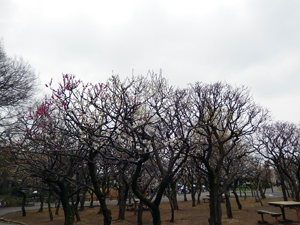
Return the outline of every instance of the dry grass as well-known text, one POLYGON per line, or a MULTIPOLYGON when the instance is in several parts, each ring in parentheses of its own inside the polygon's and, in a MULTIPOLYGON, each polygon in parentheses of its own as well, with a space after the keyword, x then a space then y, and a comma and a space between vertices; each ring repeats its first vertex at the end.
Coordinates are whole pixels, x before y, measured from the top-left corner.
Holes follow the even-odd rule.
MULTIPOLYGON (((161 213, 162 224, 175 225, 207 225, 209 216, 209 203, 202 203, 195 206, 197 207, 192 207, 191 201, 186 202, 179 202, 180 210, 175 212, 175 222, 171 223, 169 222, 171 214, 170 207, 167 202, 162 202, 160 207, 161 213)), ((246 201, 242 199, 243 210, 238 210, 234 199, 232 199, 233 219, 226 218, 225 204, 222 204, 223 216, 222 223, 225 225, 251 225, 256 224, 260 217, 256 212, 259 208, 276 212, 280 212, 280 209, 268 205, 267 202, 271 201, 282 200, 281 198, 263 199, 264 206, 262 206, 252 198, 248 198, 246 201)), ((61 210, 59 216, 55 215, 53 221, 49 220, 48 210, 46 210, 42 213, 38 213, 37 210, 27 211, 27 217, 22 217, 20 212, 12 213, 2 216, 6 219, 23 222, 29 225, 63 225, 64 220, 63 211, 61 210)), ((92 209, 88 208, 80 213, 81 221, 73 223, 76 225, 87 225, 102 224, 103 216, 98 214, 99 206, 92 209)), ((117 221, 118 211, 118 206, 110 206, 113 218, 112 224, 124 225, 137 224, 137 217, 133 211, 126 211, 126 221, 117 221)), ((143 224, 148 225, 152 224, 152 218, 149 211, 143 211, 143 224)), ((297 221, 296 210, 286 209, 286 217, 295 221, 297 221)), ((268 215, 265 215, 265 219, 271 224, 275 224, 275 219, 268 215)))

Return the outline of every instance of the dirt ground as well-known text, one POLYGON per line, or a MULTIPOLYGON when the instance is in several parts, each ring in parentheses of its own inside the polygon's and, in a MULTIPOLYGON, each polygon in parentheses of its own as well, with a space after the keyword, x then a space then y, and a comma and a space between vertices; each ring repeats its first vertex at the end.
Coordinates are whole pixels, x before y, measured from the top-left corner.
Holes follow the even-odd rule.
MULTIPOLYGON (((162 224, 167 225, 173 224, 176 225, 207 225, 209 216, 209 203, 202 202, 194 207, 193 208, 191 200, 186 202, 179 202, 179 206, 180 210, 175 211, 175 222, 171 223, 169 222, 171 214, 170 205, 166 202, 162 202, 160 206, 161 214, 162 224)), ((232 203, 233 219, 228 219, 226 213, 225 204, 222 204, 223 215, 222 224, 225 225, 249 225, 258 224, 258 220, 261 220, 261 216, 256 213, 256 210, 261 209, 268 210, 274 212, 280 212, 281 209, 268 205, 268 202, 282 200, 282 198, 268 198, 263 200, 263 206, 261 206, 259 202, 255 202, 254 198, 249 198, 246 200, 240 200, 243 207, 243 209, 238 211, 236 203, 232 198, 232 203)), ((60 210, 59 215, 55 215, 53 221, 49 220, 48 210, 46 208, 43 213, 38 213, 37 210, 28 211, 26 217, 22 217, 20 212, 12 213, 4 215, 3 218, 15 221, 26 223, 28 225, 63 225, 64 219, 62 210, 60 210)), ((103 216, 97 213, 99 210, 99 206, 91 209, 86 206, 86 210, 80 212, 81 220, 80 222, 75 222, 74 225, 88 225, 103 224, 103 216)), ((137 224, 137 217, 134 213, 134 211, 126 211, 126 221, 117 221, 118 211, 118 206, 109 206, 112 211, 112 215, 113 219, 112 224, 122 225, 137 224)), ((152 218, 149 211, 143 211, 143 224, 148 225, 152 224, 152 218)), ((296 211, 291 209, 286 209, 286 218, 295 221, 297 221, 296 211)), ((265 215, 264 218, 271 224, 276 224, 275 219, 269 215, 265 215)), ((295 222, 289 224, 300 224, 295 222)))

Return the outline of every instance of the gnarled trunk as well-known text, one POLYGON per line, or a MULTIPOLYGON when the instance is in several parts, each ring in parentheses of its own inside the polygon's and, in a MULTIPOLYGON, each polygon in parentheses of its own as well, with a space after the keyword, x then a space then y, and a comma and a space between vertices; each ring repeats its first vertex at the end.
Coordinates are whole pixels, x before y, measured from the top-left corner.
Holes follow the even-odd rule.
POLYGON ((146 198, 143 194, 139 191, 137 183, 138 177, 141 170, 142 164, 149 159, 149 153, 142 156, 144 157, 138 162, 135 173, 133 176, 132 183, 132 189, 135 195, 140 199, 141 203, 143 202, 145 204, 150 208, 153 220, 153 225, 161 225, 161 221, 160 214, 159 205, 163 194, 165 189, 166 188, 168 183, 166 179, 161 182, 157 192, 156 195, 154 202, 151 202, 151 200, 146 198))
POLYGON ((93 191, 89 191, 90 197, 91 195, 90 202, 90 206, 88 207, 93 208, 94 207, 93 202, 94 204, 94 192, 93 191))
POLYGON ((143 209, 143 204, 141 201, 140 204, 138 206, 138 211, 137 224, 139 225, 143 225, 142 219, 143 209))
POLYGON ((128 195, 129 185, 125 183, 127 182, 125 182, 121 183, 123 181, 121 181, 119 187, 119 211, 118 220, 124 220, 125 218, 126 201, 128 195))
POLYGON ((217 177, 214 174, 210 173, 209 175, 210 193, 210 213, 209 224, 212 225, 221 225, 222 216, 221 203, 221 196, 219 192, 219 181, 217 177))
POLYGON ((229 218, 233 218, 232 210, 231 208, 231 204, 230 202, 228 190, 225 192, 226 205, 227 217, 229 218))
POLYGON ((42 194, 40 194, 40 207, 38 211, 39 212, 43 212, 44 198, 42 194))
MULTIPOLYGON (((76 221, 80 221, 81 220, 80 217, 78 210, 78 206, 80 201, 79 191, 76 195, 76 200, 75 204, 72 200, 72 205, 74 213, 74 214, 76 217, 76 221)), ((73 201, 73 196, 72 199, 73 201)))
POLYGON ((73 225, 74 221, 74 214, 71 205, 69 203, 68 190, 62 182, 58 183, 58 184, 60 188, 60 197, 64 213, 65 220, 64 225, 73 225))
POLYGON ((111 210, 108 209, 106 204, 105 197, 105 196, 101 190, 96 177, 96 169, 94 163, 92 162, 93 158, 95 157, 91 156, 91 161, 89 162, 88 163, 89 173, 92 183, 93 183, 94 191, 100 203, 102 211, 102 213, 104 217, 104 225, 110 225, 111 223, 112 218, 111 215, 111 210))
POLYGON ((239 200, 238 194, 237 194, 235 190, 234 189, 233 193, 235 197, 237 205, 238 205, 238 209, 240 209, 241 211, 242 207, 242 206, 239 200))
POLYGON ((279 176, 282 188, 282 192, 284 200, 285 201, 289 200, 288 199, 286 192, 286 187, 283 174, 280 168, 278 168, 279 176))
POLYGON ((19 191, 20 195, 21 193, 22 199, 22 207, 21 205, 22 212, 22 216, 25 217, 26 216, 26 212, 25 208, 26 204, 26 195, 23 191, 19 191))
POLYGON ((58 200, 58 202, 56 206, 56 208, 55 215, 59 215, 60 202, 62 201, 58 200))
POLYGON ((51 208, 51 198, 52 196, 50 192, 49 191, 48 202, 48 207, 49 217, 52 222, 53 219, 53 214, 51 208))
POLYGON ((195 207, 196 205, 195 201, 196 203, 195 195, 196 193, 195 192, 194 183, 193 185, 194 181, 193 183, 194 179, 192 179, 191 190, 192 205, 192 207, 195 207))
POLYGON ((81 196, 80 203, 80 207, 79 211, 84 211, 85 209, 84 205, 85 203, 87 190, 86 187, 83 191, 82 198, 81 196))

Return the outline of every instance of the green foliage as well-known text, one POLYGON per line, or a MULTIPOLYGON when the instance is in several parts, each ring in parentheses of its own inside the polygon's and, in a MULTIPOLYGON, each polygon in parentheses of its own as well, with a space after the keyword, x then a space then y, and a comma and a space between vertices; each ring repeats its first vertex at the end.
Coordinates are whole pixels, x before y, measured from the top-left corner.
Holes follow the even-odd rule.
POLYGON ((268 181, 266 180, 262 182, 262 188, 271 188, 271 183, 268 181))
POLYGON ((247 192, 247 191, 251 191, 251 188, 247 185, 239 185, 236 189, 236 191, 247 192))
POLYGON ((0 199, 2 199, 5 203, 6 201, 6 206, 20 206, 22 202, 22 199, 19 197, 12 195, 0 195, 0 199))

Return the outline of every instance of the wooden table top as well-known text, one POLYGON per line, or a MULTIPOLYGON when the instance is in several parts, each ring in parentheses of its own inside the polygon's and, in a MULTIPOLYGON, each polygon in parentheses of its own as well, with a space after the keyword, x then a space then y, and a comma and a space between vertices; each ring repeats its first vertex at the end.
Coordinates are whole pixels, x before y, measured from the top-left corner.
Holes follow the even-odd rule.
POLYGON ((280 206, 300 206, 300 202, 294 201, 278 201, 276 202, 268 202, 269 205, 280 206))

